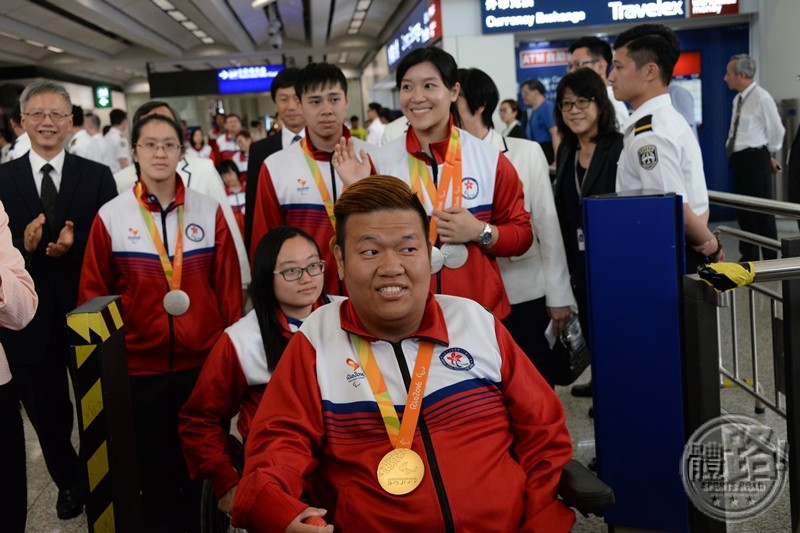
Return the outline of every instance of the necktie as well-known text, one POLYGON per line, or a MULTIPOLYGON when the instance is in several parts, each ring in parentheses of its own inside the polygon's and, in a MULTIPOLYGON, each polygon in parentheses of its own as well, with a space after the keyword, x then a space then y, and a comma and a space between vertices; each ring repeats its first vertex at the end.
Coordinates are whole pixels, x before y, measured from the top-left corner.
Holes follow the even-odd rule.
POLYGON ((290 144, 294 144, 296 142, 300 141, 302 137, 298 134, 296 134, 293 138, 290 144))
POLYGON ((742 97, 740 93, 737 97, 737 102, 734 120, 733 129, 732 135, 728 139, 726 145, 726 153, 728 157, 733 153, 740 117, 742 102, 742 97))
POLYGON ((44 213, 46 217, 46 222, 54 235, 58 233, 56 221, 56 203, 58 194, 54 183, 49 173, 54 169, 49 163, 42 166, 41 200, 44 213))

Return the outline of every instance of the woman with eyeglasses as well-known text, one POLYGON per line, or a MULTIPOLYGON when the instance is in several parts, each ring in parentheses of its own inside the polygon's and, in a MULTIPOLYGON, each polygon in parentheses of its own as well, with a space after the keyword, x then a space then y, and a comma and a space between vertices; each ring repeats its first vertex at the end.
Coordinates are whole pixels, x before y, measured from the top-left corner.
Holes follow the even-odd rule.
POLYGON ((312 311, 329 301, 323 290, 326 265, 313 238, 301 229, 289 226, 279 226, 268 232, 258 244, 254 257, 253 279, 249 290, 255 308, 221 335, 204 366, 191 396, 180 412, 180 429, 185 457, 192 478, 210 480, 220 511, 230 514, 241 470, 235 469, 235 462, 226 451, 228 428, 233 417, 238 413, 237 429, 243 440, 248 436, 251 422, 269 380, 290 338, 312 311))
POLYGON ((168 116, 153 114, 140 119, 133 128, 131 149, 139 180, 134 187, 101 207, 90 232, 81 277, 79 302, 110 294, 121 295, 122 317, 126 327, 125 336, 145 531, 196 531, 199 527, 200 484, 189 480, 178 433, 178 412, 190 394, 204 362, 221 333, 241 317, 242 298, 239 266, 232 238, 218 201, 185 187, 175 171, 184 150, 180 126, 168 116))
POLYGON ((518 102, 512 99, 506 99, 501 102, 499 112, 501 119, 505 125, 505 129, 500 133, 504 137, 510 137, 514 138, 527 139, 524 128, 519 121, 518 118, 520 110, 518 102))
POLYGON ((615 188, 617 162, 623 146, 623 136, 616 129, 615 112, 602 79, 596 72, 587 68, 582 68, 564 75, 557 88, 556 99, 556 124, 562 139, 556 158, 557 168, 554 190, 555 201, 561 227, 573 291, 578 305, 579 319, 584 332, 588 332, 585 273, 584 238, 581 203, 583 197, 614 192, 615 188))

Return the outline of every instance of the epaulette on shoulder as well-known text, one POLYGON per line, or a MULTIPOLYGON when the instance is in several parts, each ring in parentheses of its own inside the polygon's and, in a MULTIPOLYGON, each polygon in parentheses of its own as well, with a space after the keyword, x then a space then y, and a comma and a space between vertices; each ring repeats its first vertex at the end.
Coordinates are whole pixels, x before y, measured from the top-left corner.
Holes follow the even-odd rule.
POLYGON ((652 114, 643 117, 636 122, 634 126, 634 135, 638 135, 645 132, 652 131, 652 114))

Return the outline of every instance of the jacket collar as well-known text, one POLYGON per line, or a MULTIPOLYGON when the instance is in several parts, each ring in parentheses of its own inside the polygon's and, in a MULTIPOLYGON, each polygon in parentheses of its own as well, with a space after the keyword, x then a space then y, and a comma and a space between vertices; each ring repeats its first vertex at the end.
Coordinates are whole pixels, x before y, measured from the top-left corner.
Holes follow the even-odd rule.
MULTIPOLYGON (((404 338, 416 338, 422 340, 428 340, 445 346, 449 345, 449 337, 442 310, 435 298, 430 291, 427 298, 422 320, 418 330, 404 338)), ((341 328, 345 331, 362 337, 371 342, 381 339, 366 331, 350 299, 343 301, 339 311, 341 328)))
MULTIPOLYGON (((176 183, 175 198, 164 211, 168 212, 180 205, 183 205, 185 201, 185 187, 181 178, 176 171, 175 179, 176 183)), ((154 196, 148 193, 146 185, 143 181, 139 180, 142 188, 142 197, 148 210, 154 212, 161 212, 162 208, 157 198, 154 196)), ((133 194, 135 194, 135 189, 132 189, 133 194)))
MULTIPOLYGON (((315 160, 327 162, 331 160, 332 154, 334 152, 327 152, 317 148, 313 144, 311 135, 310 137, 307 126, 305 132, 305 138, 307 142, 307 146, 311 151, 312 156, 315 160)), ((349 140, 351 136, 349 129, 342 125, 342 135, 345 139, 349 140)))
MULTIPOLYGON (((406 149, 408 153, 429 163, 430 158, 422 152, 426 152, 428 148, 432 151, 431 155, 435 158, 437 165, 444 162, 450 138, 449 134, 443 140, 432 143, 429 147, 421 147, 413 127, 409 126, 406 132, 406 149)), ((453 118, 451 114, 448 124, 448 133, 453 126, 453 118)))

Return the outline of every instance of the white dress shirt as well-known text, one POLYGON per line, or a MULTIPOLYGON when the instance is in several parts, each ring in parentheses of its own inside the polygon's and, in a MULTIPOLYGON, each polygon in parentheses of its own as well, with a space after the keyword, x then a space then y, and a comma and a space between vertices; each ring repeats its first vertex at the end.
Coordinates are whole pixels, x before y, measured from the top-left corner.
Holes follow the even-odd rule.
POLYGON ((737 152, 749 148, 759 148, 765 145, 770 152, 778 152, 782 147, 785 130, 780 118, 775 101, 767 91, 754 82, 733 99, 733 113, 728 138, 732 136, 738 99, 742 99, 739 121, 733 151, 737 152))
POLYGON ((43 176, 42 167, 48 163, 54 168, 50 172, 50 176, 54 184, 57 191, 60 191, 60 184, 62 177, 62 173, 65 156, 65 152, 62 148, 61 152, 49 161, 43 158, 33 150, 29 150, 29 158, 37 192, 41 197, 41 188, 43 176))

